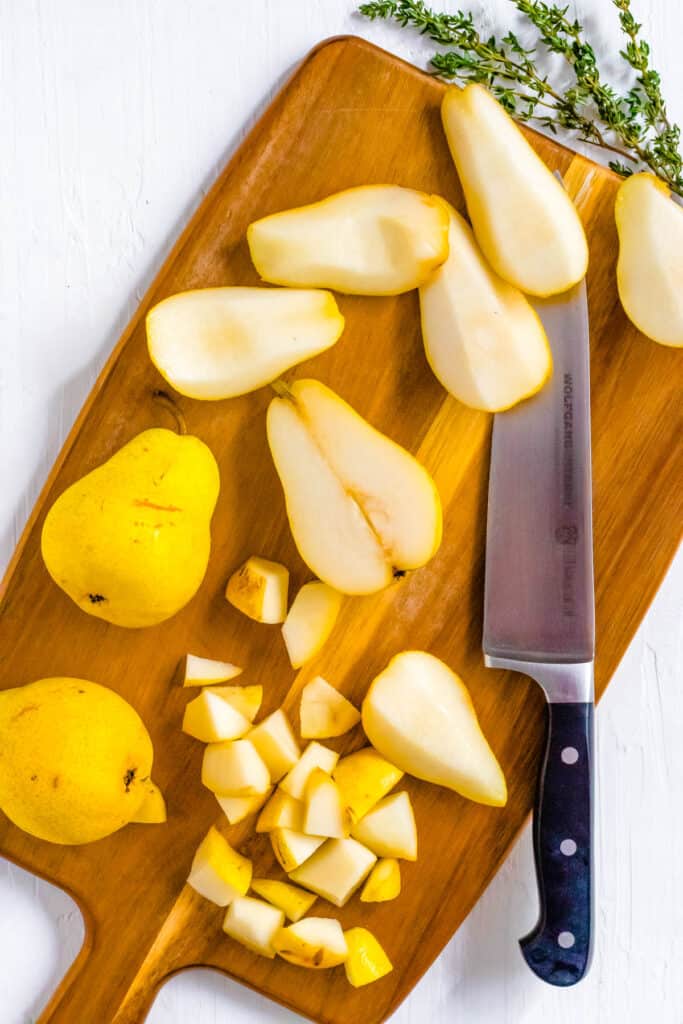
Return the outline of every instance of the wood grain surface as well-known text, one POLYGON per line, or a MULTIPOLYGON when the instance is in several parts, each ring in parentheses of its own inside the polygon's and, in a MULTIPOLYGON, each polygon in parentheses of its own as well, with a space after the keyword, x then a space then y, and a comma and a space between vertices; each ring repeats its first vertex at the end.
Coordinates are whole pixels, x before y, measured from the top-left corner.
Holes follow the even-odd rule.
MULTIPOLYGON (((166 422, 150 393, 161 382, 146 356, 144 316, 150 305, 176 290, 213 285, 259 283, 244 243, 245 227, 258 216, 361 183, 390 181, 443 194, 462 210, 462 196, 440 128, 438 110, 443 86, 408 65, 357 39, 338 39, 315 50, 272 104, 220 177, 179 241, 105 368, 41 495, 6 577, 0 614, 0 687, 19 685, 47 675, 83 676, 113 687, 129 699, 146 720, 156 747, 155 778, 167 795, 170 815, 167 826, 133 826, 88 847, 62 848, 33 840, 0 818, 0 853, 72 892, 85 913, 87 936, 82 952, 40 1020, 57 1024, 139 1024, 167 975, 190 966, 211 965, 320 1022, 381 1021, 398 1005, 462 921, 499 866, 531 805, 544 729, 544 704, 539 688, 525 679, 483 669, 481 650, 484 521, 490 418, 450 399, 429 372, 422 350, 415 293, 391 299, 339 297, 347 328, 339 345, 291 374, 320 377, 378 427, 417 454, 436 478, 446 512, 444 542, 432 563, 377 597, 347 601, 331 639, 318 658, 297 675, 289 668, 278 628, 260 626, 241 617, 222 600, 226 576, 247 555, 255 551, 290 565, 293 588, 310 576, 288 534, 281 491, 266 449, 264 418, 268 389, 221 404, 180 400, 190 429, 210 445, 221 467, 222 489, 213 524, 213 551, 207 578, 195 599, 171 621, 147 630, 127 631, 87 617, 51 583, 40 558, 39 539, 44 513, 60 492, 145 427, 166 422), (486 809, 430 785, 408 780, 420 837, 420 860, 403 866, 404 890, 394 903, 361 908, 356 897, 338 914, 344 926, 366 923, 384 943, 396 970, 373 987, 350 989, 341 970, 315 973, 254 957, 220 933, 221 911, 183 886, 193 851, 210 824, 219 818, 214 798, 199 783, 202 746, 179 731, 186 694, 177 684, 177 664, 187 650, 248 665, 243 680, 265 683, 265 713, 284 702, 297 722, 297 696, 306 680, 321 672, 356 702, 391 655, 406 646, 428 648, 456 668, 468 682, 481 722, 508 776, 511 798, 505 810, 486 809)), ((533 143, 552 168, 561 170, 589 233, 597 639, 596 683, 602 692, 650 601, 676 547, 682 516, 678 354, 645 341, 625 319, 613 284, 616 243, 612 206, 617 180, 611 173, 534 134, 533 143)), ((256 871, 281 877, 265 838, 252 836, 250 822, 225 831, 255 862, 256 871)), ((358 731, 333 744, 347 751, 363 742, 358 731)))

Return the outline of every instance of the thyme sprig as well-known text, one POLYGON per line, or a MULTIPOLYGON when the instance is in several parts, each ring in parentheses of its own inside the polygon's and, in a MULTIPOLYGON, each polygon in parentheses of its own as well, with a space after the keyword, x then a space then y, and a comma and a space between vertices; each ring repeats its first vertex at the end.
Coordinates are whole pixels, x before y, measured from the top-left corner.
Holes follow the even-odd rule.
POLYGON ((512 30, 500 38, 482 36, 470 12, 439 13, 430 9, 423 0, 374 0, 360 5, 359 12, 370 19, 392 20, 404 27, 413 27, 447 50, 436 51, 429 61, 434 73, 444 79, 465 83, 471 81, 484 83, 517 120, 532 123, 556 134, 559 129, 613 154, 609 166, 624 177, 645 166, 683 197, 683 164, 680 152, 680 127, 669 120, 661 88, 660 74, 650 65, 650 45, 640 36, 641 26, 631 13, 631 0, 614 0, 625 42, 620 54, 630 69, 633 83, 626 93, 619 92, 602 77, 594 50, 585 38, 583 25, 567 16, 568 8, 533 0, 510 0, 514 7, 533 24, 539 37, 534 46, 525 47, 512 30), (559 55, 572 75, 567 88, 556 87, 538 67, 544 52, 559 55))

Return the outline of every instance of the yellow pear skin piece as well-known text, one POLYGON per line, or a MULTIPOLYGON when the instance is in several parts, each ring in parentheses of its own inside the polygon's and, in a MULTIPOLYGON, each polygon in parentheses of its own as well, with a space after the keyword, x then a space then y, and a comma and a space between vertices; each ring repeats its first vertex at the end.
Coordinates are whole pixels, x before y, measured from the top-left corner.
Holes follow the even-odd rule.
POLYGON ((354 705, 324 679, 318 676, 305 686, 302 692, 300 708, 300 733, 303 738, 320 739, 340 736, 354 727, 360 720, 360 713, 354 705))
POLYGON ((311 908, 317 900, 317 896, 288 883, 270 879, 253 879, 251 887, 254 892, 282 911, 290 921, 295 922, 301 919, 311 908))
POLYGON ((187 882, 198 893, 219 906, 228 906, 236 897, 247 895, 252 876, 252 862, 237 852, 215 827, 211 827, 195 854, 187 882))
POLYGON ((303 585, 297 594, 282 627, 282 632, 292 668, 298 668, 314 657, 322 648, 332 632, 337 619, 343 598, 341 594, 333 588, 319 581, 312 581, 303 585))
POLYGON ((392 583, 395 573, 419 568, 431 558, 441 544, 442 514, 438 492, 428 472, 410 453, 371 426, 334 392, 316 380, 298 380, 270 403, 267 418, 268 442, 282 484, 291 531, 303 560, 319 578, 343 594, 368 594, 382 589, 392 583))
POLYGON ((188 291, 173 295, 153 307, 146 319, 148 349, 151 360, 165 379, 179 393, 195 399, 211 400, 226 399, 247 393, 267 384, 291 367, 328 349, 340 338, 345 322, 332 295, 327 291, 239 287, 219 287, 188 291))
POLYGON ((289 580, 289 572, 285 566, 258 556, 251 556, 228 580, 225 594, 227 601, 244 614, 256 621, 270 624, 283 623, 287 613, 287 599, 289 580))
POLYGON ((137 435, 102 464, 65 490, 52 505, 44 522, 41 541, 43 559, 52 578, 83 611, 117 625, 133 628, 155 625, 174 615, 194 596, 204 578, 210 551, 210 523, 219 492, 219 470, 211 451, 200 439, 162 428, 154 428, 137 435))
POLYGON ((280 930, 274 938, 273 944, 279 956, 295 965, 315 969, 324 969, 336 966, 344 962, 348 954, 347 943, 340 925, 335 918, 305 918, 280 930))
POLYGON ((393 966, 377 939, 367 929, 356 927, 344 932, 348 950, 348 957, 344 964, 347 979, 353 987, 358 988, 381 979, 393 970, 393 966))
POLYGON ((286 828, 275 828, 270 833, 271 845, 276 858, 284 871, 290 872, 305 862, 323 844, 324 839, 320 837, 314 837, 286 828))
POLYGON ((448 259, 419 290, 423 338, 427 359, 436 377, 453 396, 470 407, 489 412, 499 412, 512 406, 539 391, 552 374, 552 354, 540 318, 523 294, 496 274, 486 262, 469 224, 450 206, 450 246, 448 259))
POLYGON ((159 824, 167 822, 167 811, 165 799, 159 788, 150 780, 145 785, 145 795, 141 804, 135 815, 131 820, 131 823, 148 824, 159 824))
POLYGON ((400 781, 404 774, 403 770, 388 761, 371 747, 365 747, 341 759, 337 764, 333 772, 333 776, 341 790, 345 804, 349 809, 353 822, 359 821, 400 781))
POLYGON ((362 724, 367 736, 379 752, 412 776, 449 788, 474 801, 494 806, 503 806, 507 801, 507 789, 504 775, 481 729, 469 692, 460 678, 446 665, 433 655, 419 651, 405 651, 395 656, 371 684, 362 706, 362 724))
POLYGON ((401 881, 400 866, 397 858, 383 858, 375 864, 360 894, 360 902, 385 902, 390 901, 398 897, 401 891, 401 881))
POLYGON ((615 216, 619 240, 619 253, 617 265, 617 282, 620 299, 627 316, 643 334, 662 345, 676 347, 683 347, 683 209, 672 201, 669 189, 659 178, 649 173, 639 173, 626 178, 618 188, 615 205, 615 216))
POLYGON ((277 789, 263 809, 256 824, 256 833, 270 832, 277 828, 285 828, 297 832, 303 831, 303 819, 304 807, 303 802, 290 796, 281 789, 277 789))
POLYGON ((309 205, 276 213, 253 222, 248 228, 247 238, 253 263, 264 281, 291 286, 329 288, 345 293, 371 295, 394 295, 418 287, 448 255, 448 232, 447 217, 438 197, 395 185, 368 185, 345 190, 309 205))
POLYGON ((442 102, 442 120, 449 146, 465 196, 469 216, 477 241, 490 265, 498 275, 526 294, 546 296, 564 292, 584 277, 588 266, 588 248, 585 233, 576 208, 560 182, 535 152, 513 120, 498 101, 478 82, 463 87, 452 86, 447 89, 442 102))
POLYGON ((79 845, 105 837, 135 819, 148 795, 153 758, 152 741, 138 713, 116 692, 90 681, 57 676, 0 692, 0 808, 15 825, 37 838, 64 845, 79 845))

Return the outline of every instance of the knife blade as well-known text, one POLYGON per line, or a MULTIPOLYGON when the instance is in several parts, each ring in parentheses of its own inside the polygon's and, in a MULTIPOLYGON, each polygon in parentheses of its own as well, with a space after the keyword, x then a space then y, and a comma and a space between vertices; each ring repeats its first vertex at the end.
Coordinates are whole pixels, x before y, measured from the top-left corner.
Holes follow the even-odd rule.
POLYGON ((589 329, 585 282, 563 295, 533 302, 547 333, 553 356, 553 377, 538 395, 494 417, 488 504, 483 643, 486 666, 516 670, 536 680, 544 689, 549 706, 547 743, 534 810, 534 848, 540 903, 539 923, 519 944, 529 966, 541 979, 558 986, 574 985, 589 971, 593 931, 593 709, 594 601, 591 497, 589 329))

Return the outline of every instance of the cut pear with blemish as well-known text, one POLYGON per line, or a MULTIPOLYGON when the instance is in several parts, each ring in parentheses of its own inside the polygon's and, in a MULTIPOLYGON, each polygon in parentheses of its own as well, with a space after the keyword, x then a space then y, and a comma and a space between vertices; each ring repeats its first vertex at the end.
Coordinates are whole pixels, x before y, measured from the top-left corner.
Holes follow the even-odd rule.
POLYGON ((450 206, 450 246, 448 259, 419 290, 423 337, 427 358, 436 377, 453 396, 470 407, 491 412, 506 409, 537 392, 552 373, 552 357, 545 331, 537 314, 523 294, 496 274, 487 263, 468 223, 450 206))
POLYGON ((433 655, 419 651, 406 651, 395 656, 371 684, 362 706, 362 723, 367 736, 380 753, 413 776, 454 790, 467 798, 489 805, 502 806, 508 801, 505 777, 482 731, 469 693, 461 679, 446 665, 433 655))
POLYGON ((231 398, 254 390, 271 382, 287 369, 331 347, 342 333, 344 321, 333 296, 327 291, 238 287, 218 287, 183 292, 169 297, 152 308, 146 319, 149 356, 157 369, 176 391, 191 398, 213 400, 231 398))
POLYGON ((287 612, 287 599, 289 580, 289 573, 286 567, 279 563, 257 556, 251 556, 243 565, 232 574, 227 583, 225 594, 227 601, 244 614, 256 621, 269 624, 284 622, 287 612))
POLYGON ((346 190, 309 205, 276 213, 254 222, 248 227, 247 238, 253 263, 264 281, 291 286, 329 288, 345 293, 369 295, 392 295, 416 288, 448 255, 448 218, 438 197, 395 185, 369 185, 346 190))
POLYGON ((441 501, 431 476, 410 453, 371 426, 336 394, 316 380, 299 380, 270 403, 267 420, 268 438, 275 465, 283 486, 291 531, 303 560, 319 578, 344 594, 368 594, 382 589, 392 582, 395 572, 419 568, 429 560, 440 545, 442 524, 441 501))
POLYGON ((274 854, 284 871, 289 872, 294 870, 308 860, 325 841, 323 837, 314 837, 286 828, 276 828, 270 832, 270 839, 274 854))
POLYGON ((629 176, 618 188, 615 205, 615 215, 619 241, 619 254, 617 266, 617 282, 620 299, 627 316, 643 334, 662 345, 677 347, 683 346, 683 209, 672 201, 670 191, 660 179, 648 172, 629 176))
POLYGON ((442 102, 442 119, 449 146, 465 196, 469 216, 478 242, 487 260, 498 275, 528 295, 544 296, 563 292, 584 278, 588 263, 588 248, 585 233, 576 208, 562 185, 534 150, 510 116, 483 85, 472 83, 462 88, 454 86, 447 89, 442 102))
POLYGON ((273 945, 279 955, 284 959, 299 966, 316 969, 326 969, 344 963, 348 955, 347 943, 340 924, 335 918, 302 918, 296 923, 280 929, 273 939, 273 945))

